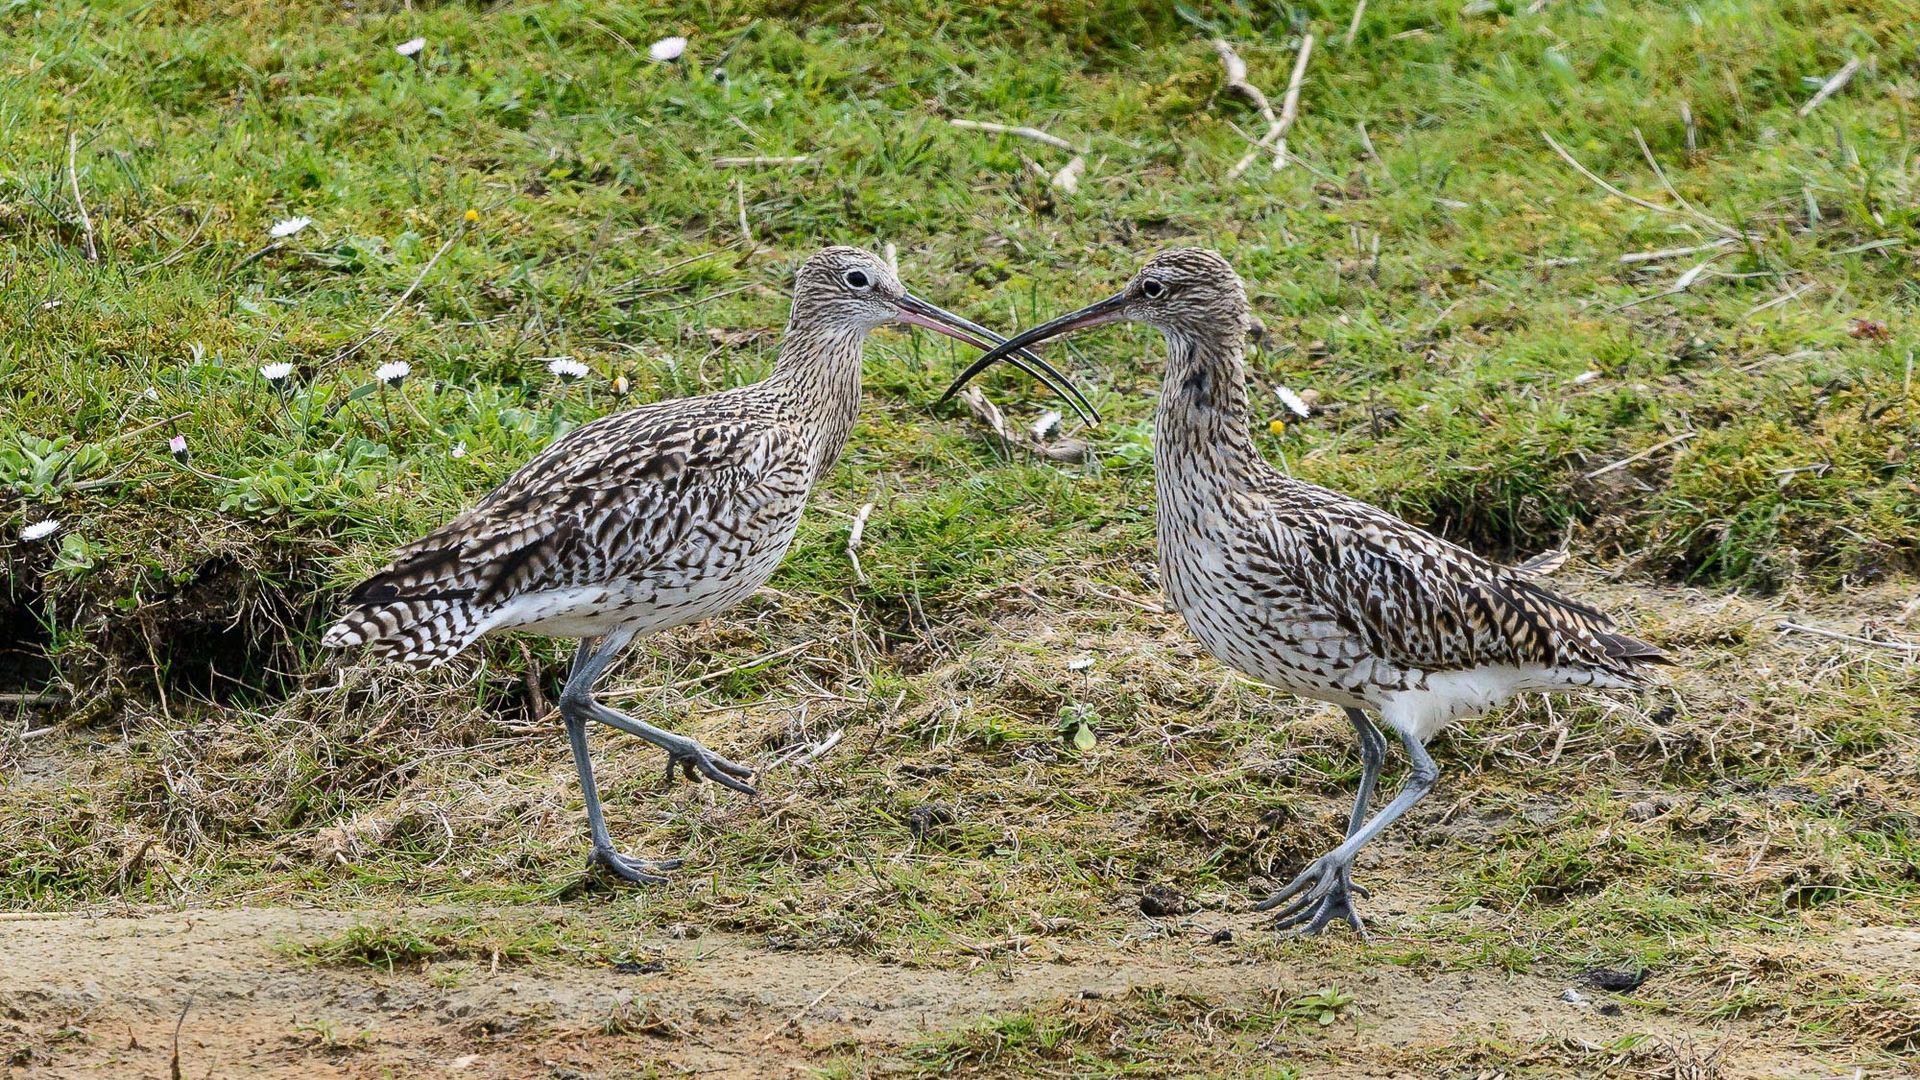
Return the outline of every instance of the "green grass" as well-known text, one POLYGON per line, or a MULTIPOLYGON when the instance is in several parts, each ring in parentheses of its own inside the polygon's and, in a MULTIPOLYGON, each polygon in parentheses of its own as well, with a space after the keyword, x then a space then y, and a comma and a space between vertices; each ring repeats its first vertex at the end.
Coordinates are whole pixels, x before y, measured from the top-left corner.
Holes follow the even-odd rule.
MULTIPOLYGON (((1171 883, 1220 914, 1327 845, 1358 769, 1338 718, 1237 682, 1118 595, 1152 596, 1150 416, 1162 361, 1157 336, 1126 328, 1077 337, 1056 354, 1108 416, 1082 469, 1005 457, 959 409, 930 405, 967 356, 926 335, 875 335, 861 423, 769 593, 721 622, 648 643, 621 677, 621 706, 757 761, 839 727, 846 741, 813 770, 773 771, 762 806, 658 787, 654 756, 598 738, 617 835, 640 851, 686 855, 696 885, 631 895, 580 894, 581 814, 561 738, 533 714, 532 682, 550 699, 565 643, 493 641, 478 665, 423 678, 325 667, 314 643, 340 589, 578 424, 634 403, 734 386, 769 370, 797 263, 822 244, 894 245, 911 288, 1003 331, 1106 295, 1158 246, 1216 246, 1245 276, 1266 333, 1252 360, 1261 446, 1289 468, 1507 559, 1569 542, 1580 561, 1633 583, 1593 594, 1689 664, 1662 718, 1585 699, 1526 704, 1446 740, 1447 796, 1373 875, 1422 879, 1411 964, 1552 972, 1625 957, 1690 975, 1670 1010, 1786 1017, 1828 1043, 1873 1041, 1835 1000, 1889 1007, 1872 988, 1817 986, 1774 971, 1727 1003, 1722 939, 1765 942, 1857 922, 1910 923, 1920 888, 1914 667, 1894 655, 1776 636, 1767 603, 1887 636, 1920 560, 1916 108, 1920 71, 1909 2, 1374 4, 1348 40, 1349 4, 716 4, 638 8, 589 0, 492 5, 0 2, 0 692, 25 696, 0 744, 0 906, 41 909, 127 901, 572 902, 638 933, 680 920, 914 962, 957 964, 1016 935, 1126 933, 1146 883, 1171 883), (1289 167, 1224 180, 1261 120, 1224 90, 1211 36, 1228 37, 1277 99, 1304 31, 1316 35, 1289 167), (952 128, 950 116, 1040 125, 1088 150, 1079 191, 1054 191, 1026 162, 1058 169, 1066 156, 1036 143, 952 128), (1275 382, 1320 394, 1317 416, 1274 434, 1275 382), (1745 237, 1715 252, 1632 264, 1619 256, 1714 241, 1712 217, 1745 237), (1815 85, 1854 56, 1868 60, 1847 88, 1802 119, 1815 85), (1608 195, 1549 150, 1543 132, 1612 184, 1668 213, 1608 195), (843 552, 850 514, 872 500, 859 579, 843 552), (806 166, 722 170, 715 157, 808 155, 806 166), (686 32, 689 63, 649 63, 647 42, 686 32), (276 247, 268 228, 298 214, 314 224, 276 247), (547 373, 557 355, 592 368, 575 384, 547 373), (412 376, 384 389, 371 372, 399 360, 412 376), (936 802, 954 811, 917 833, 913 813, 936 802), (51 516, 52 540, 17 538, 51 516)), ((1110 1028, 1049 1013, 957 1034, 912 1060, 929 1069, 1121 1068, 1091 1048, 1110 1028)), ((394 965, 473 955, 498 927, 378 929, 310 948, 313 958, 394 965)), ((1022 426, 1050 405, 1033 386, 1000 374, 983 384, 1022 426)), ((601 956, 573 926, 527 958, 601 956)))

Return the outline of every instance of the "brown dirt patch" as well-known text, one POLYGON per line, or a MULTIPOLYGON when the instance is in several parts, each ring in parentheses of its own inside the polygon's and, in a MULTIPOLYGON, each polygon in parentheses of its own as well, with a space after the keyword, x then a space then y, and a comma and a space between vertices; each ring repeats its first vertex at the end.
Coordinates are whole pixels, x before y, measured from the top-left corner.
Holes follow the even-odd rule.
MULTIPOLYGON (((1052 954, 984 962, 970 970, 915 969, 838 952, 770 951, 755 938, 717 935, 642 943, 665 954, 661 970, 626 973, 605 966, 450 964, 389 971, 313 964, 287 957, 284 945, 338 933, 358 921, 347 913, 282 909, 227 909, 126 917, 15 917, 1 923, 0 1043, 9 1049, 6 1077, 169 1077, 177 1020, 180 1075, 319 1078, 380 1076, 557 1077, 630 1075, 645 1070, 712 1076, 808 1077, 835 1058, 874 1061, 988 1016, 1115 1002, 1149 989, 1208 1002, 1284 1000, 1336 982, 1354 1001, 1328 1028, 1275 1033, 1276 1060, 1317 1061, 1311 1076, 1424 1075, 1415 1064, 1427 1051, 1477 1038, 1599 1050, 1636 1036, 1679 1068, 1711 1047, 1717 1077, 1853 1075, 1847 1063, 1798 1054, 1786 1033, 1753 1023, 1691 1025, 1631 1007, 1608 1016, 1596 991, 1579 1004, 1561 999, 1568 984, 1547 978, 1356 964, 1360 950, 1332 939, 1267 956, 1172 938, 1049 946, 1052 954)), ((1869 928, 1807 946, 1806 955, 1864 978, 1911 979, 1920 966, 1920 932, 1869 928)))

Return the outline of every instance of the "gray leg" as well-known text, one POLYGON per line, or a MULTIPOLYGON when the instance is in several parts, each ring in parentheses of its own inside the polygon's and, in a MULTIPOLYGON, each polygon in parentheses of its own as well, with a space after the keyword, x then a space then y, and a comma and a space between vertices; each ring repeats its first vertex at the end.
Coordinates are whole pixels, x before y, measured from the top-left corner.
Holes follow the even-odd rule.
MULTIPOLYGON (((629 719, 592 699, 592 685, 635 634, 631 630, 618 630, 597 641, 581 641, 559 703, 577 769, 588 814, 593 849, 589 866, 601 866, 618 877, 634 883, 657 883, 667 880, 656 872, 680 867, 680 859, 655 862, 624 857, 614 849, 605 822, 593 774, 586 734, 587 720, 599 720, 647 739, 668 749, 670 763, 691 750, 706 754, 697 742, 629 719)), ((752 790, 733 780, 732 785, 752 790)), ((741 768, 725 761, 724 766, 741 768)))
POLYGON ((571 709, 575 713, 644 739, 668 752, 667 776, 671 778, 676 765, 682 767, 688 779, 693 780, 703 776, 744 794, 757 795, 755 789, 742 781, 752 776, 752 770, 712 753, 695 739, 675 734, 633 718, 598 702, 592 695, 592 686, 617 655, 633 639, 634 631, 622 630, 609 635, 596 643, 582 642, 561 698, 563 716, 571 709))
POLYGON ((657 872, 678 869, 682 860, 651 861, 624 857, 614 849, 604 819, 590 760, 586 735, 586 718, 574 712, 564 710, 563 714, 587 809, 592 843, 589 865, 602 867, 621 879, 638 884, 662 883, 670 880, 657 872))
POLYGON ((1259 911, 1269 911, 1298 896, 1300 898, 1275 916, 1275 929, 1286 929, 1303 925, 1305 933, 1316 933, 1335 917, 1342 917, 1365 933, 1352 909, 1346 881, 1357 852, 1432 790, 1440 772, 1420 741, 1403 734, 1402 741, 1413 767, 1403 790, 1381 811, 1346 838, 1339 847, 1317 859, 1286 886, 1255 907, 1259 911))
POLYGON ((666 775, 670 782, 678 765, 690 781, 705 777, 733 790, 755 797, 758 790, 743 781, 753 776, 752 770, 711 752, 695 739, 674 734, 621 713, 597 702, 592 702, 589 715, 592 719, 647 740, 667 751, 668 757, 666 775))
MULTIPOLYGON (((1386 746, 1385 737, 1360 709, 1350 707, 1344 711, 1355 729, 1359 744, 1363 769, 1360 783, 1345 835, 1350 837, 1360 829, 1364 822, 1379 775, 1384 765, 1386 746)), ((1342 882, 1350 893, 1363 898, 1370 896, 1367 889, 1354 885, 1349 879, 1342 882)), ((1358 919, 1348 908, 1348 922, 1365 935, 1358 919)))
POLYGON ((1385 737, 1360 709, 1350 707, 1344 711, 1356 730, 1360 746, 1363 771, 1356 799, 1345 835, 1350 837, 1359 831, 1365 820, 1371 797, 1384 763, 1386 747, 1385 737))

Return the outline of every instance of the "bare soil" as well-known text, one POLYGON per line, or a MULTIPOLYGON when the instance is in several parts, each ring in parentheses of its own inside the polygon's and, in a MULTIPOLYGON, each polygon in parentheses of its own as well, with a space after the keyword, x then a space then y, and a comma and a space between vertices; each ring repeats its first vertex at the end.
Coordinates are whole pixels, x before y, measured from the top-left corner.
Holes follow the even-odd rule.
MULTIPOLYGON (((132 917, 13 916, 0 923, 0 1044, 11 1048, 6 1077, 623 1077, 638 1072, 726 1077, 800 1077, 836 1060, 875 1063, 979 1019, 1073 1002, 1114 1001, 1148 987, 1212 1002, 1282 1000, 1337 981, 1354 999, 1334 1024, 1277 1034, 1273 1054, 1318 1077, 1413 1076, 1420 1049, 1487 1037, 1587 1048, 1631 1045, 1636 1034, 1668 1061, 1667 1075, 1782 1077, 1877 1075, 1794 1050, 1790 1032, 1751 1021, 1695 1026, 1636 1008, 1606 1008, 1608 995, 1583 989, 1580 1003, 1562 999, 1569 984, 1545 978, 1343 964, 1346 946, 1328 945, 1328 965, 1254 959, 1238 948, 1179 936, 1045 946, 1049 954, 984 961, 970 969, 915 969, 840 952, 773 951, 757 938, 719 935, 641 943, 664 954, 659 969, 624 972, 605 966, 456 964, 389 971, 314 964, 288 956, 285 945, 341 932, 368 914, 274 908, 183 911, 132 917)), ((1821 965, 1863 978, 1911 981, 1920 970, 1920 931, 1866 927, 1804 944, 1780 962, 1821 965)))

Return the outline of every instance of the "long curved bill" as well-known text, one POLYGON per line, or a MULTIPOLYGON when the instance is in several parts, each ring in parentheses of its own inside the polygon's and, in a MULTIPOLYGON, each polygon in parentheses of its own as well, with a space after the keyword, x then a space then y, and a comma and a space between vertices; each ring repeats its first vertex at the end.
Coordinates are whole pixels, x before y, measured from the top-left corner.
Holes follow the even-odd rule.
POLYGON ((1023 367, 1016 358, 1016 354, 1039 361, 1027 347, 1054 337, 1123 319, 1127 296, 1121 293, 1039 325, 1001 343, 978 358, 956 378, 939 400, 943 403, 950 399, 973 378, 996 362, 1003 360, 1023 367))
MULTIPOLYGON (((1098 413, 1073 382, 1036 354, 1017 347, 1011 348, 1005 338, 994 332, 910 294, 904 294, 897 303, 898 321, 932 330, 979 349, 996 360, 1003 359, 1045 386, 1072 408, 1085 424, 1096 425, 1100 422, 1098 413)), ((965 376, 940 399, 944 402, 969 378, 986 364, 976 361, 965 376)))

